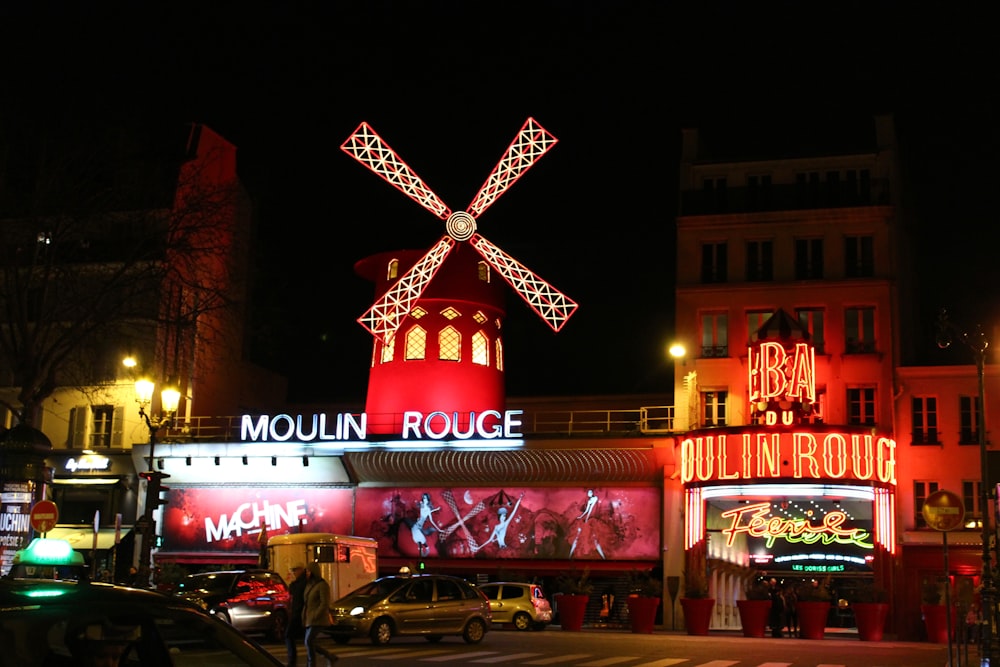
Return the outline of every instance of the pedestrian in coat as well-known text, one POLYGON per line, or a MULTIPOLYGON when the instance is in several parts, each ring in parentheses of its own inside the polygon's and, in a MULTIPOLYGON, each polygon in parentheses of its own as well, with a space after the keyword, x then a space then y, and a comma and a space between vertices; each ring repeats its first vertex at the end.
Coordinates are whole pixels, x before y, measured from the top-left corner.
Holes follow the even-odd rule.
POLYGON ((306 583, 303 596, 304 604, 302 616, 305 633, 305 642, 307 657, 307 667, 317 667, 316 656, 316 644, 319 637, 330 626, 330 588, 328 583, 322 576, 319 564, 315 562, 306 564, 306 583))
POLYGON ((297 661, 297 643, 304 635, 303 615, 304 603, 304 593, 307 582, 305 572, 305 566, 301 564, 294 564, 290 570, 288 588, 290 595, 290 606, 285 638, 287 650, 287 667, 296 667, 297 661))

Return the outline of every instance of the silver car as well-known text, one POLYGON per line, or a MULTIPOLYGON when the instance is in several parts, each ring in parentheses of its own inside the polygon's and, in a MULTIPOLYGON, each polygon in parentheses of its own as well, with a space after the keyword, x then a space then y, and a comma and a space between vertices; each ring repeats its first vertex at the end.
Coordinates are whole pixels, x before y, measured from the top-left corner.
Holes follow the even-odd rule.
POLYGON ((512 582, 492 582, 478 586, 490 601, 492 617, 495 623, 512 624, 517 630, 544 629, 552 620, 552 609, 540 586, 536 584, 512 582))
POLYGON ((423 636, 430 642, 440 641, 445 635, 460 636, 469 644, 478 643, 483 639, 491 623, 490 603, 478 589, 462 579, 445 575, 394 575, 380 578, 359 588, 332 604, 331 614, 333 622, 327 631, 337 644, 345 644, 355 637, 369 637, 373 644, 385 645, 396 635, 423 636))

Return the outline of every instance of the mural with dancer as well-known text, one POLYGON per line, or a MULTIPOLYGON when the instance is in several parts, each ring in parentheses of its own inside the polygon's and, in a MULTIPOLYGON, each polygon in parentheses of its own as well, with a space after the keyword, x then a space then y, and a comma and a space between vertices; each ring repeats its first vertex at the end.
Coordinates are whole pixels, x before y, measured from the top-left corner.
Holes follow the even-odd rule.
POLYGON ((603 488, 597 487, 497 489, 498 488, 361 488, 357 490, 356 524, 364 535, 378 539, 380 555, 414 557, 544 559, 620 559, 637 560, 658 558, 661 549, 659 520, 660 490, 652 488, 603 488))

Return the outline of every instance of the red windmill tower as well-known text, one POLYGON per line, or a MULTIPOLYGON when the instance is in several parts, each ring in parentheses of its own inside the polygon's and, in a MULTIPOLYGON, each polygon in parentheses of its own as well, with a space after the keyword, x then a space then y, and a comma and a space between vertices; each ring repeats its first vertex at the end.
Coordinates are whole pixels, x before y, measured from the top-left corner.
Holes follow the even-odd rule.
POLYGON ((400 433, 404 411, 441 412, 451 418, 457 412, 461 431, 469 432, 469 414, 505 410, 501 325, 505 313, 495 273, 502 277, 555 332, 561 329, 578 305, 477 232, 477 218, 558 141, 533 119, 529 117, 466 210, 453 212, 365 122, 341 145, 343 150, 446 223, 444 236, 421 257, 419 251, 386 252, 358 261, 355 271, 374 282, 381 297, 357 320, 375 336, 366 407, 371 433, 400 433))

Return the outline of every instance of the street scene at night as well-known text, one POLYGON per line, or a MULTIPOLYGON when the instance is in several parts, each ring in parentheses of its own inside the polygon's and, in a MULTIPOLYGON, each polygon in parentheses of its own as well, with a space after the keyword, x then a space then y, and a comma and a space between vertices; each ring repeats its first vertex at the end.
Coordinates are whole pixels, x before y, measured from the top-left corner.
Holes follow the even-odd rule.
POLYGON ((263 6, 7 7, 0 9, 0 49, 7 65, 0 105, 0 616, 0 667, 242 665, 492 664, 651 667, 955 667, 1000 664, 999 458, 990 433, 999 408, 1000 266, 993 259, 992 189, 1000 147, 989 22, 940 3, 909 9, 885 2, 818 7, 789 3, 538 2, 523 6, 391 1, 263 6))

